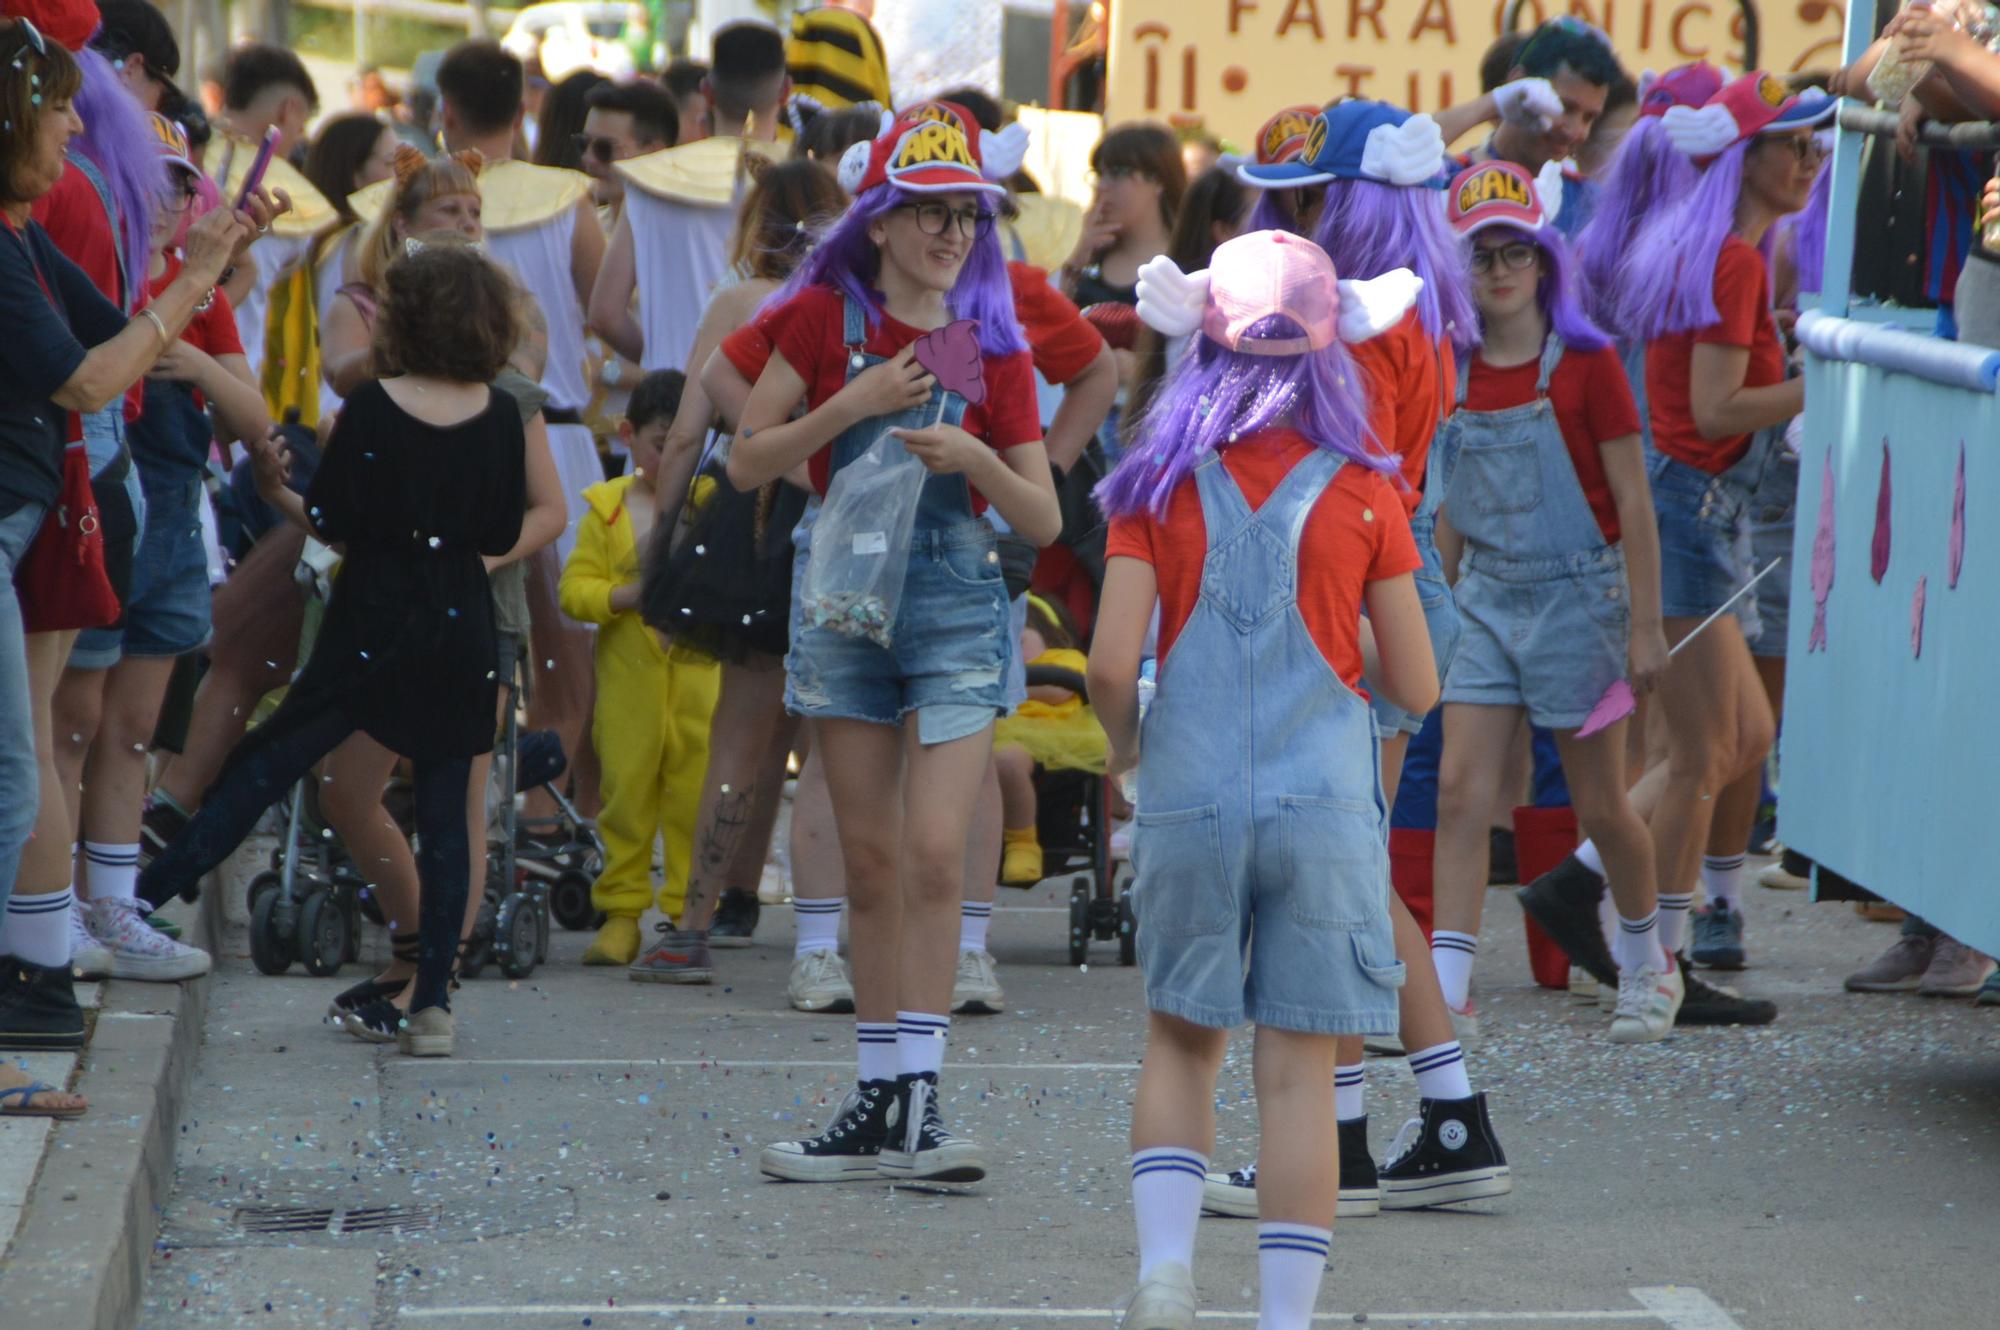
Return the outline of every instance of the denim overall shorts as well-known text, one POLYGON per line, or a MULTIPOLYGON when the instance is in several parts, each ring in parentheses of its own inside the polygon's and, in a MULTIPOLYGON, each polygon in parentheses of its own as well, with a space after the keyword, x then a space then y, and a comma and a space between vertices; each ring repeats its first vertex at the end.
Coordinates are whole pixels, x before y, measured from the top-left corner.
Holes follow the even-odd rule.
MULTIPOLYGON (((1784 451, 1782 426, 1756 431, 1741 459, 1717 475, 1658 452, 1648 457, 1648 476, 1657 519, 1661 551, 1662 609, 1666 618, 1706 618, 1746 584, 1754 571, 1751 505, 1775 456, 1784 451)), ((1755 597, 1772 579, 1767 579, 1735 609, 1747 640, 1756 641, 1760 633, 1755 597)))
MULTIPOLYGON (((1780 442, 1770 455, 1750 500, 1749 511, 1753 573, 1780 557, 1789 557, 1793 549, 1800 457, 1783 444, 1780 430, 1780 442)), ((1759 632, 1752 639, 1754 656, 1781 659, 1786 658, 1792 569, 1783 566, 1758 583, 1752 595, 1759 632)))
MULTIPOLYGON (((1410 526, 1422 564, 1413 576, 1422 606, 1438 675, 1443 679, 1456 652, 1462 633, 1460 616, 1436 546, 1435 526, 1445 486, 1435 463, 1435 441, 1422 502, 1410 518, 1410 526)), ((1414 736, 1422 729, 1425 717, 1411 713, 1382 698, 1373 698, 1370 705, 1381 737, 1385 739, 1397 734, 1414 736)), ((1440 427, 1440 434, 1449 424, 1449 417, 1440 427)))
POLYGON ((1578 479, 1547 390, 1565 348, 1551 333, 1540 362, 1535 401, 1503 410, 1471 413, 1464 408, 1471 358, 1460 368, 1459 409, 1441 428, 1433 462, 1446 482, 1445 514, 1466 542, 1455 592, 1464 632, 1443 687, 1444 702, 1525 707, 1533 724, 1552 730, 1578 729, 1607 688, 1627 676, 1629 631, 1629 599, 1623 548, 1605 541, 1578 479))
POLYGON ((1256 513, 1214 455, 1194 472, 1208 534, 1199 599, 1161 666, 1156 697, 1143 722, 1134 854, 1138 949, 1150 1008, 1213 1029, 1256 1024, 1314 1034, 1368 1034, 1395 1030, 1404 967, 1397 961, 1388 907, 1386 828, 1373 723, 1368 706, 1331 668, 1298 611, 1299 550, 1304 523, 1342 461, 1317 451, 1299 462, 1256 513))
MULTIPOLYGON (((810 554, 810 528, 819 508, 815 501, 797 529, 791 643, 786 659, 786 706, 792 713, 812 718, 857 720, 891 727, 917 711, 920 742, 933 745, 974 734, 1008 710, 1006 682, 1013 644, 1008 635, 1008 606, 993 526, 973 513, 970 487, 963 475, 930 475, 924 479, 892 645, 888 647, 813 625, 801 611, 800 588, 810 554)), ((968 404, 958 394, 935 387, 930 401, 905 411, 858 422, 831 442, 833 473, 860 457, 885 429, 926 427, 938 419, 957 426, 968 404)), ((885 358, 865 353, 866 319, 862 305, 846 299, 843 332, 848 355, 848 380, 885 358)))

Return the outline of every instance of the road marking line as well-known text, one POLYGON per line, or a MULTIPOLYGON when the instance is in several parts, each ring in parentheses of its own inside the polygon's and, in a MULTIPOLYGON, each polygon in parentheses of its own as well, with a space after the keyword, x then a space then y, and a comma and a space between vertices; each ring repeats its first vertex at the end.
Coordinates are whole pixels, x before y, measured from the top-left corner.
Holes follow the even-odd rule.
MULTIPOLYGON (((468 1066, 576 1068, 649 1066, 654 1067, 737 1070, 790 1069, 854 1069, 854 1059, 824 1060, 640 1059, 632 1058, 574 1059, 492 1059, 452 1058, 452 1066, 468 1066)), ((1074 1072, 1137 1072, 1140 1064, 1133 1062, 1084 1062, 954 1063, 948 1069, 949 1075, 987 1071, 1074 1072)))
POLYGON ((1632 1296, 1672 1330, 1745 1330, 1738 1322, 1699 1289, 1686 1286, 1638 1287, 1630 1290, 1632 1296))
MULTIPOLYGON (((635 1303, 612 1306, 578 1303, 424 1307, 401 1306, 398 1315, 412 1320, 457 1318, 506 1320, 533 1317, 588 1317, 592 1318, 686 1316, 803 1316, 823 1319, 940 1317, 958 1321, 1103 1321, 1116 1312, 1105 1308, 1009 1308, 899 1304, 839 1306, 823 1304, 690 1303, 635 1303)), ((1367 1312, 1368 1324, 1454 1325, 1459 1324, 1537 1324, 1625 1322, 1657 1323, 1662 1317, 1648 1310, 1623 1309, 1582 1311, 1367 1312)), ((1252 1322, 1258 1319, 1257 1311, 1204 1311, 1202 1320, 1252 1322)), ((1358 1313, 1347 1312, 1316 1313, 1315 1323, 1354 1325, 1358 1313)))

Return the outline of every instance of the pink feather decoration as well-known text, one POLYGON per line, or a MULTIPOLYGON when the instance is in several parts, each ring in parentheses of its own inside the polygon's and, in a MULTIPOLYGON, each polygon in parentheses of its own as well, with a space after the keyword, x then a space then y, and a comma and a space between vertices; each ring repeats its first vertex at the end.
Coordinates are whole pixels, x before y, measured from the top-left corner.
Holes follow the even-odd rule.
POLYGON ((1809 636, 1808 652, 1825 651, 1827 647, 1827 604, 1834 581, 1835 559, 1835 488, 1830 449, 1823 462, 1822 487, 1817 522, 1813 543, 1810 572, 1814 603, 1814 617, 1809 636))
POLYGON ((1883 454, 1876 509, 1876 517, 1871 550, 1871 576, 1877 584, 1881 584, 1889 565, 1891 541, 1891 483, 1889 445, 1885 438, 1883 446, 1883 454))
POLYGON ((983 376, 983 363, 976 334, 977 320, 961 319, 922 335, 914 344, 913 358, 935 377, 942 388, 955 392, 973 406, 982 405, 986 399, 986 387, 983 376))
POLYGON ((1966 483, 1965 474, 1965 446, 1962 439, 1956 469, 1948 545, 1948 589, 1955 589, 1959 581, 1964 556, 1966 483))
POLYGON ((1927 576, 1919 576, 1913 594, 1911 613, 1911 646, 1913 658, 1920 658, 1922 649, 1924 618, 1927 590, 1927 576))

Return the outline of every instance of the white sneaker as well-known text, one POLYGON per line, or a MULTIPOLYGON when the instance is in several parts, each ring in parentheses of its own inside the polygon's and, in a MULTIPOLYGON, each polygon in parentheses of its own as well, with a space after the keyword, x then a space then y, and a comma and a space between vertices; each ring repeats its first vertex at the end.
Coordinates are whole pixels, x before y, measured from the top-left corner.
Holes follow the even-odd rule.
POLYGON ((1809 879, 1788 871, 1782 856, 1760 870, 1756 879, 1760 886, 1771 890, 1800 891, 1810 890, 1812 884, 1809 879))
POLYGON ((1611 1042, 1622 1044, 1657 1042, 1665 1039, 1673 1030, 1675 1019, 1685 997, 1685 984, 1677 963, 1669 956, 1667 972, 1641 968, 1621 975, 1616 1005, 1609 1035, 1611 1042))
POLYGON ((1593 975, 1588 971, 1576 966, 1571 966, 1568 973, 1567 989, 1573 1001, 1585 1004, 1594 1004, 1598 1001, 1600 985, 1593 975))
POLYGON ((853 986, 845 964, 835 950, 812 950, 795 958, 790 974, 788 993, 791 1007, 802 1012, 852 1012, 854 1000, 853 986))
POLYGON ((1162 1263, 1143 1281, 1127 1304, 1120 1325, 1120 1330, 1194 1330, 1196 1319, 1195 1289, 1189 1269, 1177 1263, 1162 1263))
POLYGON ((787 866, 774 859, 764 865, 757 891, 757 897, 761 904, 772 905, 781 904, 791 899, 791 880, 787 866))
POLYGON ((982 950, 961 950, 954 983, 951 1011, 958 1014, 999 1014, 1004 1008, 1004 995, 996 974, 996 963, 990 952, 982 950))
POLYGON ((212 964, 209 954, 168 938, 150 926, 136 901, 125 897, 91 901, 90 929, 110 951, 111 958, 110 973, 112 978, 164 982, 174 982, 207 974, 212 964))
POLYGON ((86 917, 91 907, 88 901, 78 900, 73 902, 69 912, 71 949, 71 967, 75 978, 86 980, 99 980, 110 976, 113 963, 112 953, 90 930, 86 917))

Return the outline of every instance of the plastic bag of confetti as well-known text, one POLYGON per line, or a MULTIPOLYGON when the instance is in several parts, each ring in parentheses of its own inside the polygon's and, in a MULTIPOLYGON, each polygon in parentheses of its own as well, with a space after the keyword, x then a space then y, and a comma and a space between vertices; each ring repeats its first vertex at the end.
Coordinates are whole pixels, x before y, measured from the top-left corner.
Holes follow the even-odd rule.
POLYGON ((891 646, 907 569, 916 514, 927 470, 887 429, 864 452, 834 475, 815 524, 801 593, 801 622, 806 628, 823 627, 851 637, 868 639, 885 648, 891 646))

